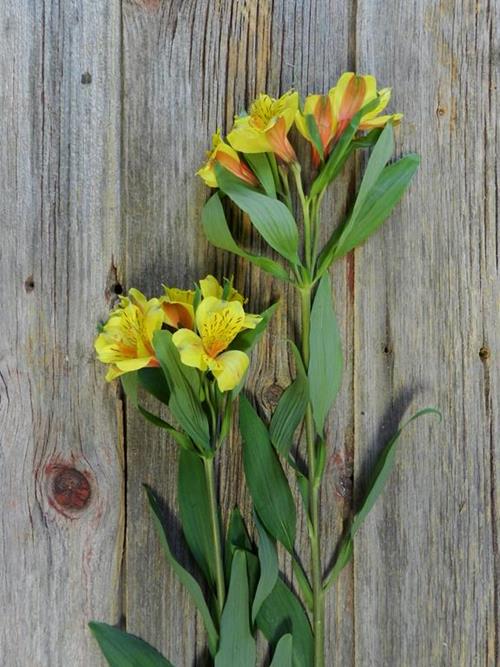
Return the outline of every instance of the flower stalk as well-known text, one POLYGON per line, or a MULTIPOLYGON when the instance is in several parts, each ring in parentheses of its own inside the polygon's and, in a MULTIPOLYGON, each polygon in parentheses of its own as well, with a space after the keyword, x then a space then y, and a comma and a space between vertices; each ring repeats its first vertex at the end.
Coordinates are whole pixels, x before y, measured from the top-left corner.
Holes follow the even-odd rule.
POLYGON ((217 609, 219 621, 223 610, 225 601, 225 585, 224 570, 222 552, 222 534, 220 522, 220 516, 218 508, 214 469, 214 457, 204 457, 203 462, 208 495, 211 525, 211 529, 215 567, 216 595, 217 609))

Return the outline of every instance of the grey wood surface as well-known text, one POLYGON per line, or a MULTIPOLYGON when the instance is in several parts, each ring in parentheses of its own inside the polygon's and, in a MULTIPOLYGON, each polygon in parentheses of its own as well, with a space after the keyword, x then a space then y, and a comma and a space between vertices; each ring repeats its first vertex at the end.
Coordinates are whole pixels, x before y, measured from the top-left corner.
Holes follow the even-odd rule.
MULTIPOLYGON (((363 667, 495 666, 498 662, 498 583, 499 299, 496 160, 497 153, 498 3, 360 0, 356 2, 104 0, 5 1, 0 8, 0 123, 2 130, 0 283, 4 313, 0 321, 0 540, 0 665, 45 667, 103 665, 85 625, 92 618, 118 623, 156 645, 178 667, 205 665, 203 629, 188 598, 163 559, 147 513, 141 485, 145 481, 162 493, 176 554, 191 567, 175 518, 176 454, 174 446, 123 404, 118 390, 104 384, 104 373, 91 351, 97 321, 105 316, 119 291, 134 285, 153 295, 164 282, 186 287, 208 271, 234 277, 256 311, 281 296, 282 306, 252 363, 250 385, 266 411, 273 407, 291 372, 286 343, 296 311, 293 295, 253 267, 207 247, 200 230, 200 211, 208 191, 194 175, 216 126, 224 127, 262 89, 276 95, 294 85, 303 93, 326 91, 346 68, 376 75, 382 85, 393 86, 393 108, 406 114, 397 138, 398 151, 422 153, 422 167, 409 193, 381 232, 334 268, 332 282, 347 360, 342 393, 328 425, 330 449, 322 498, 325 564, 363 487, 369 464, 400 418, 427 404, 442 408, 443 424, 424 419, 409 428, 387 493, 356 538, 355 557, 327 598, 327 664, 363 667)), ((234 433, 223 454, 218 483, 225 513, 237 502, 248 515, 249 501, 242 480, 238 436, 234 433)), ((345 209, 364 165, 361 159, 350 166, 324 203, 323 224, 327 230, 345 209)))

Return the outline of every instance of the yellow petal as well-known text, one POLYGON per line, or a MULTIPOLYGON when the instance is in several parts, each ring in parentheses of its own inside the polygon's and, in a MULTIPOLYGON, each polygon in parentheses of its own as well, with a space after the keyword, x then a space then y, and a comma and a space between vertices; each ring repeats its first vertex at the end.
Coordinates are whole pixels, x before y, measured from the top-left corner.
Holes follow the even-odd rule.
POLYGON ((243 327, 249 329, 255 329, 256 326, 261 322, 263 318, 259 315, 251 314, 246 313, 248 314, 245 314, 245 318, 243 323, 243 327))
POLYGON ((181 362, 188 366, 197 368, 203 371, 207 370, 206 357, 201 339, 196 333, 189 329, 180 329, 173 334, 172 341, 179 351, 181 362))
POLYGON ((363 117, 362 122, 371 119, 375 117, 385 109, 390 100, 391 94, 391 88, 386 88, 378 91, 378 103, 376 107, 372 111, 368 113, 363 117))
POLYGON ((199 283, 201 291, 203 298, 211 296, 221 299, 223 292, 223 288, 218 281, 214 276, 209 274, 204 279, 200 279, 199 283))
POLYGON ((249 357, 242 351, 233 350, 222 353, 214 360, 210 360, 210 369, 217 380, 218 386, 221 392, 229 391, 236 387, 244 377, 249 364, 249 357))
POLYGON ((286 131, 289 131, 293 123, 298 107, 298 93, 295 91, 287 91, 278 101, 279 104, 282 105, 282 110, 280 114, 285 119, 286 131))
POLYGON ((360 126, 360 130, 368 130, 373 128, 384 127, 390 121, 394 126, 400 123, 403 117, 403 113, 395 113, 397 114, 379 116, 375 118, 367 120, 363 120, 360 126))
POLYGON ((235 119, 235 124, 232 130, 227 136, 227 140, 232 147, 238 151, 245 153, 258 153, 271 151, 271 146, 264 132, 256 129, 249 124, 250 117, 246 117, 235 119))
POLYGON ((214 167, 214 163, 212 160, 208 160, 196 173, 205 183, 208 187, 215 188, 217 187, 217 183, 215 175, 214 167))
POLYGON ((228 347, 228 346, 240 331, 244 328, 245 314, 242 304, 238 301, 227 302, 213 297, 208 297, 203 299, 198 308, 196 314, 197 327, 202 340, 204 349, 209 356, 214 357, 228 347))
POLYGON ((129 372, 141 369, 151 365, 151 364, 155 362, 155 356, 147 356, 133 359, 124 359, 116 361, 115 365, 117 369, 119 369, 121 373, 129 372))

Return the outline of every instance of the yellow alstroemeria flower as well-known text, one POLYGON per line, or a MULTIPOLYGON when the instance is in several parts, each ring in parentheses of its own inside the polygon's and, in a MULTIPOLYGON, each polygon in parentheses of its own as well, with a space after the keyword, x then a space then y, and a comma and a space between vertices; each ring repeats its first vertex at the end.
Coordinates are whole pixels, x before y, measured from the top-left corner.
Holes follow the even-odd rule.
MULTIPOLYGON (((332 111, 332 105, 329 95, 308 95, 304 103, 304 111, 297 110, 295 118, 295 124, 300 133, 312 144, 313 144, 307 124, 306 115, 312 115, 316 123, 318 130, 323 150, 324 157, 326 158, 331 143, 335 135, 336 121, 332 111)), ((314 145, 312 145, 312 156, 313 166, 317 167, 320 162, 320 156, 314 145)))
POLYGON ((131 289, 128 297, 123 297, 120 303, 111 313, 100 334, 96 338, 94 346, 100 361, 111 366, 106 376, 106 380, 110 381, 123 374, 146 367, 159 367, 152 344, 153 334, 161 329, 164 317, 158 299, 147 299, 139 290, 131 289))
MULTIPOLYGON (((304 137, 312 143, 305 116, 311 114, 316 121, 322 145, 325 159, 327 157, 335 141, 340 137, 351 121, 353 117, 360 109, 378 96, 379 101, 376 108, 362 117, 359 127, 361 131, 385 126, 389 121, 397 125, 404 115, 398 113, 390 115, 379 116, 390 100, 391 91, 388 87, 376 92, 376 79, 372 76, 358 76, 351 72, 347 72, 340 77, 335 87, 331 88, 328 95, 309 95, 305 100, 303 113, 298 111, 295 119, 297 128, 304 137)), ((312 150, 314 167, 319 165, 320 158, 316 149, 313 145, 312 150)))
POLYGON ((202 300, 196 311, 196 326, 198 333, 189 329, 181 329, 173 334, 172 341, 179 350, 181 361, 188 366, 197 368, 203 371, 211 371, 217 380, 218 386, 221 392, 228 391, 236 387, 244 376, 249 364, 249 359, 247 354, 239 350, 226 350, 240 331, 249 328, 254 328, 262 318, 255 315, 247 315, 239 301, 225 301, 213 296, 208 296, 202 300))
POLYGON ((227 137, 228 141, 234 149, 246 153, 273 152, 285 162, 292 162, 296 160, 295 152, 288 139, 287 135, 293 123, 298 106, 298 92, 289 91, 278 99, 273 98, 263 93, 255 100, 251 106, 249 115, 236 117, 234 127, 227 137))
MULTIPOLYGON (((367 104, 377 97, 376 78, 370 75, 360 76, 348 71, 340 77, 335 87, 328 92, 336 124, 335 133, 335 138, 339 137, 349 124, 355 114, 367 104)), ((391 94, 391 88, 385 88, 378 91, 379 102, 375 109, 363 116, 359 126, 359 130, 368 130, 373 128, 385 126, 389 121, 395 124, 402 119, 403 115, 398 113, 390 115, 378 116, 388 104, 391 94)))
POLYGON ((170 288, 163 284, 164 294, 159 300, 162 309, 164 314, 164 320, 167 325, 177 329, 180 328, 188 328, 192 329, 194 326, 194 302, 195 292, 192 290, 184 290, 176 288, 170 288))
POLYGON ((208 160, 205 165, 196 172, 209 187, 217 187, 217 184, 214 167, 216 162, 220 164, 240 179, 250 185, 256 186, 260 183, 253 173, 249 168, 240 158, 238 154, 233 148, 223 141, 219 129, 212 137, 212 150, 207 153, 208 160))
MULTIPOLYGON (((219 299, 223 297, 224 288, 213 275, 207 275, 206 278, 200 280, 199 282, 201 291, 203 298, 213 296, 219 299)), ((226 299, 228 301, 239 301, 242 305, 246 301, 245 297, 241 294, 231 285, 229 292, 229 294, 226 299)))

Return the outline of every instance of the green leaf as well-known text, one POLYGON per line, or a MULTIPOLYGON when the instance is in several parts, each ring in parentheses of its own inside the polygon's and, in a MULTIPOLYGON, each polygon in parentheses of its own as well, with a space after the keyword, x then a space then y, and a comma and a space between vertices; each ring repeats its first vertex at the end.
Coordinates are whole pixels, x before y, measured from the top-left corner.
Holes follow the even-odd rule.
POLYGON ((225 544, 225 555, 224 562, 226 579, 229 583, 231 570, 233 553, 237 549, 243 550, 248 552, 252 552, 252 546, 242 517, 239 509, 236 507, 231 511, 225 544))
POLYGON ((388 123, 383 130, 376 144, 372 151, 366 167, 352 211, 351 217, 355 220, 368 195, 375 185, 387 163, 393 154, 394 148, 394 136, 392 124, 388 123))
POLYGON ((378 229, 389 216, 396 205, 400 200, 408 187, 420 163, 420 157, 413 154, 404 157, 398 161, 385 167, 375 184, 365 198, 361 207, 354 217, 354 210, 345 226, 346 232, 342 234, 335 245, 333 260, 340 258, 362 243, 378 229))
POLYGON ((285 632, 291 634, 293 638, 292 659, 292 667, 311 667, 313 663, 314 644, 311 627, 306 614, 301 604, 295 595, 279 577, 275 587, 265 600, 257 617, 257 625, 274 649, 285 632))
POLYGON ((341 382, 343 367, 343 359, 340 335, 332 303, 332 297, 329 278, 326 274, 320 281, 315 296, 311 311, 310 332, 310 356, 308 372, 310 402, 311 402, 314 420, 318 433, 322 433, 326 416, 338 393, 341 382))
POLYGON ((283 544, 288 551, 292 552, 295 539, 296 523, 296 509, 288 483, 276 453, 271 443, 267 429, 245 396, 240 397, 240 428, 243 440, 243 459, 245 475, 257 514, 269 533, 283 544))
POLYGON ((178 471, 178 500, 180 516, 184 535, 191 551, 196 561, 202 570, 210 585, 214 590, 216 568, 214 560, 214 551, 209 504, 209 493, 206 480, 203 461, 197 453, 182 450, 179 454, 178 471))
POLYGON ((142 368, 137 371, 138 379, 141 386, 158 400, 166 405, 168 405, 170 397, 170 391, 163 370, 160 368, 142 368))
POLYGON ((220 642, 219 650, 215 658, 215 667, 255 667, 256 657, 256 645, 250 629, 249 610, 249 595, 245 552, 236 549, 233 558, 230 582, 227 599, 221 617, 220 642))
POLYGON ((343 228, 338 241, 337 246, 341 247, 355 225, 367 197, 374 187, 394 150, 394 140, 392 123, 388 123, 383 130, 371 154, 366 167, 351 214, 343 228))
POLYGON ((364 498, 341 542, 336 560, 325 581, 325 590, 334 582, 344 567, 348 564, 353 552, 353 538, 359 529, 381 494, 394 467, 398 441, 402 433, 411 422, 424 415, 433 414, 441 418, 441 413, 433 408, 427 408, 419 411, 400 427, 384 448, 378 458, 372 473, 371 480, 364 498))
POLYGON ((290 211, 282 202, 262 194, 247 186, 220 165, 216 163, 215 168, 217 182, 221 190, 243 211, 248 214, 253 225, 270 246, 294 265, 299 265, 298 248, 298 234, 297 225, 290 211))
POLYGON ((377 106, 378 102, 378 98, 365 105, 353 118, 349 125, 344 131, 335 146, 322 169, 313 183, 310 192, 310 197, 317 196, 323 189, 329 185, 340 172, 351 152, 351 143, 358 128, 363 116, 377 106))
POLYGON ((255 623, 257 615, 264 601, 275 587, 278 577, 279 569, 277 553, 275 544, 256 515, 255 516, 255 522, 259 535, 258 554, 260 569, 260 576, 257 588, 252 605, 252 623, 255 623))
MULTIPOLYGON (((169 423, 145 409, 139 404, 138 397, 138 385, 140 382, 140 376, 138 372, 125 373, 121 378, 122 386, 128 398, 134 406, 142 415, 146 420, 167 431, 180 446, 186 449, 193 449, 193 444, 187 435, 179 431, 169 423)), ((162 371, 158 369, 163 374, 162 371)))
POLYGON ((288 271, 275 261, 268 258, 249 253, 240 248, 234 240, 229 229, 221 202, 219 193, 215 193, 206 203, 202 212, 202 225, 207 239, 212 245, 242 257, 261 268, 261 269, 282 280, 289 281, 289 276, 288 271))
POLYGON ((211 655, 214 656, 217 650, 219 637, 209 610, 201 589, 194 577, 178 563, 171 552, 163 524, 161 508, 157 499, 154 493, 148 486, 144 485, 153 519, 154 524, 166 557, 178 578, 188 591, 192 598, 194 603, 201 615, 208 637, 208 644, 211 655))
POLYGON ((90 622, 89 627, 110 667, 173 667, 173 665, 154 648, 143 640, 135 636, 110 625, 104 623, 94 622, 90 622))
POLYGON ((292 663, 293 639, 291 634, 286 634, 281 637, 276 647, 270 667, 292 667, 292 663))
POLYGON ((309 400, 309 392, 307 375, 299 352, 296 346, 291 342, 296 364, 296 378, 284 392, 279 401, 276 409, 272 417, 269 431, 272 442, 278 453, 286 457, 291 449, 293 442, 293 437, 296 429, 303 419, 309 400))
POLYGON ((266 153, 245 154, 244 155, 245 159, 258 179, 269 197, 276 198, 276 190, 272 167, 271 166, 266 153))
POLYGON ((211 448, 209 427, 207 418, 199 398, 201 389, 199 372, 181 363, 178 351, 172 341, 172 335, 166 329, 155 333, 153 339, 153 346, 169 385, 171 394, 169 404, 169 408, 184 431, 188 434, 200 451, 210 452, 211 448))
POLYGON ((314 146, 318 152, 320 156, 321 160, 325 159, 324 158, 323 143, 322 145, 321 137, 319 131, 314 115, 310 114, 306 114, 305 119, 310 138, 314 146))

